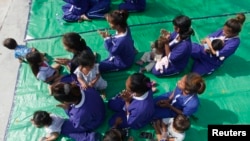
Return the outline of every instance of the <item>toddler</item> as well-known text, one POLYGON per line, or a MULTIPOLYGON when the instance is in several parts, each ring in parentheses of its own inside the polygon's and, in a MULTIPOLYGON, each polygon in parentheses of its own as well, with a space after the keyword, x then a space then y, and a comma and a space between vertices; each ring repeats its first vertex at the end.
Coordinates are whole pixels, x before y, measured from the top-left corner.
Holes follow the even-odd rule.
POLYGON ((144 67, 140 68, 140 72, 145 72, 145 71, 149 72, 153 68, 156 63, 160 61, 163 55, 164 51, 165 44, 167 41, 168 40, 162 37, 161 37, 155 41, 151 46, 151 49, 153 49, 149 52, 145 52, 141 58, 141 59, 136 62, 136 64, 140 65, 141 66, 146 62, 150 63, 144 67))
POLYGON ((93 53, 89 51, 85 51, 85 50, 77 57, 79 66, 77 68, 74 72, 77 76, 77 80, 78 80, 82 88, 85 89, 88 87, 93 87, 101 92, 103 98, 107 97, 106 96, 104 91, 107 87, 107 82, 102 78, 100 73, 99 70, 99 64, 95 63, 95 57, 93 53))
POLYGON ((37 111, 33 114, 33 118, 31 119, 31 123, 38 128, 45 128, 45 130, 47 134, 46 136, 41 138, 40 141, 51 141, 55 140, 59 137, 61 130, 61 128, 64 122, 64 119, 61 117, 57 116, 53 114, 49 114, 48 112, 44 111, 37 111))
MULTIPOLYGON (((30 48, 24 45, 18 45, 15 39, 11 38, 7 38, 3 41, 3 45, 7 48, 11 50, 14 50, 15 52, 15 58, 19 59, 20 64, 21 63, 24 62, 26 57, 27 53, 32 52, 38 52, 38 50, 32 47, 33 48, 30 48)), ((44 57, 45 56, 44 52, 43 54, 40 54, 44 57)))
POLYGON ((39 52, 30 52, 26 55, 26 59, 29 64, 34 75, 37 79, 42 81, 48 84, 49 84, 49 92, 51 93, 50 85, 54 83, 59 81, 61 78, 61 74, 60 76, 59 70, 61 66, 62 65, 56 64, 54 66, 50 66, 44 59, 39 52))
POLYGON ((153 123, 154 128, 155 128, 157 139, 159 141, 183 141, 185 138, 185 132, 189 129, 190 125, 190 119, 185 116, 181 114, 180 114, 173 118, 165 118, 161 120, 158 120, 153 123))

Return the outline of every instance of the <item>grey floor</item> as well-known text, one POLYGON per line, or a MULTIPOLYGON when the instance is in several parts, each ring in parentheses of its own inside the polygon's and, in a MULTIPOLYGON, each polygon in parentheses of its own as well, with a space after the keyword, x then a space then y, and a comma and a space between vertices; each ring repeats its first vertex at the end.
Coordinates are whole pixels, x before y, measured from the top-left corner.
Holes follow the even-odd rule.
POLYGON ((24 44, 24 39, 27 22, 30 0, 0 0, 0 56, 0 110, 0 141, 3 141, 4 139, 5 132, 8 127, 8 120, 11 112, 11 108, 15 100, 14 101, 15 86, 17 82, 18 69, 20 64, 14 57, 13 51, 7 49, 7 48, 3 47, 2 42, 4 38, 11 37, 16 39, 19 44, 24 44))

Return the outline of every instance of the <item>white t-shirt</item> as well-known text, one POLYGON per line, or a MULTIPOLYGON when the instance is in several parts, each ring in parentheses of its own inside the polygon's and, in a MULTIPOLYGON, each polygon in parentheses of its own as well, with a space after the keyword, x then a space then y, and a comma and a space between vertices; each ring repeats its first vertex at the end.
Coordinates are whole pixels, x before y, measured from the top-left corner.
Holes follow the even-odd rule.
POLYGON ((173 123, 174 119, 173 121, 174 118, 165 118, 161 120, 165 123, 163 124, 166 124, 168 128, 167 130, 167 134, 168 138, 174 138, 175 140, 176 141, 183 141, 185 138, 185 132, 181 133, 177 132, 173 129, 173 123))
POLYGON ((37 79, 42 81, 46 81, 46 79, 50 77, 55 73, 55 69, 50 66, 46 61, 44 61, 42 66, 39 67, 39 71, 37 75, 37 79))
POLYGON ((51 118, 52 118, 52 122, 50 126, 49 127, 45 127, 45 129, 46 133, 50 134, 56 132, 60 134, 61 130, 61 128, 64 122, 64 118, 57 116, 53 114, 50 114, 51 118))

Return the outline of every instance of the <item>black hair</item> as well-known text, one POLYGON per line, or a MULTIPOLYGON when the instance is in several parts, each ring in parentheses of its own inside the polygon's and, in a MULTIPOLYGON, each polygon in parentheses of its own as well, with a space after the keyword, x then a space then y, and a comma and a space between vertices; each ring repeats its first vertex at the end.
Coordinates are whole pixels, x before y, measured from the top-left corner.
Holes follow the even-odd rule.
POLYGON ((120 131, 115 129, 111 129, 107 131, 106 132, 104 136, 103 141, 123 141, 120 131))
POLYGON ((82 52, 82 51, 87 49, 87 46, 85 41, 78 33, 72 32, 70 32, 63 35, 63 41, 64 45, 68 46, 67 47, 76 51, 76 53, 78 53, 82 52))
POLYGON ((151 83, 150 79, 143 74, 141 73, 135 73, 131 75, 130 78, 131 81, 130 88, 131 91, 136 93, 143 94, 151 89, 151 83))
POLYGON ((16 43, 15 39, 11 38, 7 38, 3 41, 3 45, 7 48, 13 50, 18 46, 17 41, 16 43))
POLYGON ((180 32, 179 30, 179 35, 181 40, 184 40, 188 38, 192 35, 194 35, 194 32, 192 28, 191 27, 191 19, 189 17, 182 15, 176 17, 175 18, 172 22, 173 24, 174 25, 179 28, 180 32))
POLYGON ((30 66, 34 75, 37 76, 38 72, 39 72, 40 64, 41 63, 43 62, 43 59, 40 53, 36 51, 35 52, 31 52, 27 53, 26 58, 26 59, 30 66))
POLYGON ((211 44, 213 48, 213 49, 217 51, 217 50, 221 50, 222 49, 224 44, 222 40, 220 39, 214 39, 211 43, 211 44))
POLYGON ((190 125, 190 121, 189 118, 184 115, 180 114, 178 115, 175 117, 174 116, 173 126, 176 130, 180 132, 184 132, 189 129, 191 124, 190 125))
POLYGON ((34 112, 32 122, 33 120, 34 124, 38 126, 38 127, 47 126, 51 125, 52 123, 52 118, 51 118, 49 113, 45 111, 39 111, 41 110, 34 112))
POLYGON ((122 27, 120 28, 126 29, 128 26, 127 21, 129 14, 126 10, 116 10, 112 11, 113 12, 107 14, 106 16, 108 19, 108 21, 115 25, 119 25, 122 27))
POLYGON ((82 51, 80 55, 77 57, 78 61, 78 64, 82 66, 82 67, 86 67, 86 66, 90 67, 94 66, 95 62, 95 56, 94 55, 91 51, 85 50, 83 51, 82 51))
POLYGON ((56 100, 58 100, 60 102, 76 102, 82 99, 80 88, 76 85, 68 83, 57 82, 59 83, 52 84, 51 88, 52 92, 52 94, 56 100))

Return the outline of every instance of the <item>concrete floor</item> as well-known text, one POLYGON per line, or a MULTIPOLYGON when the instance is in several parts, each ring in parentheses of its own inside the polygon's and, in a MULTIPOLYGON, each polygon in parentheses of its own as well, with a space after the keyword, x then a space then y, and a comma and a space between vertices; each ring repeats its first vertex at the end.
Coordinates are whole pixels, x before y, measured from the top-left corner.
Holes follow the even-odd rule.
POLYGON ((1 63, 0 72, 0 100, 0 141, 4 141, 5 132, 7 128, 12 106, 15 100, 14 101, 15 86, 17 82, 18 69, 20 65, 19 61, 14 58, 14 52, 11 50, 6 49, 8 48, 3 47, 2 42, 5 38, 10 37, 14 38, 20 44, 25 44, 23 42, 25 34, 28 16, 30 0, 0 0, 0 41, 1 45, 0 50, 0 65, 1 63))

